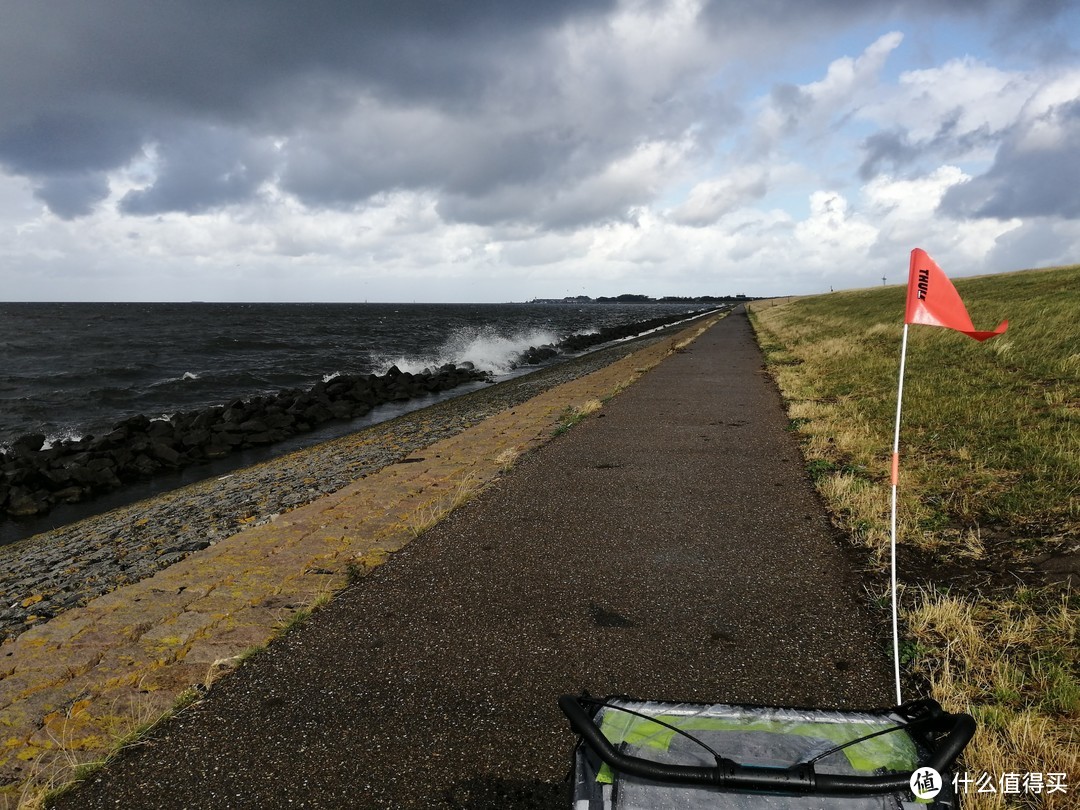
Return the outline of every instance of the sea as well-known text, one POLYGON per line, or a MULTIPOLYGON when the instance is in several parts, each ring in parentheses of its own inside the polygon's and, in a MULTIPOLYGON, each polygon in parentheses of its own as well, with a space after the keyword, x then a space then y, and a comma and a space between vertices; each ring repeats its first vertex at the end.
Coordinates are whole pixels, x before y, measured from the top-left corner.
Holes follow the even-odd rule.
POLYGON ((8 447, 19 435, 44 433, 48 443, 107 432, 120 419, 140 413, 153 418, 291 388, 306 388, 340 374, 383 373, 392 366, 413 373, 443 364, 470 362, 499 380, 524 372, 513 367, 515 358, 528 347, 554 343, 568 336, 665 315, 702 310, 702 305, 653 302, 611 303, 434 304, 347 303, 337 304, 193 303, 0 303, 0 447, 8 447))

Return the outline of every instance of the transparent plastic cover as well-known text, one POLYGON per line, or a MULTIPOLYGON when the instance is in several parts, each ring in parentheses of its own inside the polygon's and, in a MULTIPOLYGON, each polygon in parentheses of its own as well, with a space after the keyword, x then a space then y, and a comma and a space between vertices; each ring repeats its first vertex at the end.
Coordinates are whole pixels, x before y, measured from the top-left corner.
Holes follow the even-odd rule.
MULTIPOLYGON (((782 768, 813 761, 816 773, 868 775, 915 770, 926 752, 904 728, 905 719, 892 713, 850 712, 762 707, 668 703, 609 699, 594 718, 607 739, 625 754, 665 764, 711 767, 716 764, 713 752, 742 765, 782 768)), ((578 749, 574 810, 687 810, 729 808, 914 808, 927 809, 928 804, 912 802, 910 794, 844 798, 824 796, 753 794, 709 788, 660 784, 613 772, 583 745, 578 749)), ((949 796, 940 795, 933 808, 954 807, 949 796)))

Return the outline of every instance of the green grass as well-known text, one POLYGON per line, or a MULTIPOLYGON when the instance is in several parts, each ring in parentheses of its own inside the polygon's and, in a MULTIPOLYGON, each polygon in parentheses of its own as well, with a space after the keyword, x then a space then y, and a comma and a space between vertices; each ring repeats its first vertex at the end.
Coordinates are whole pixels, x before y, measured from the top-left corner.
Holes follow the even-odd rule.
POLYGON ((553 432, 555 437, 563 435, 585 419, 602 408, 602 402, 598 399, 591 399, 579 406, 567 406, 559 418, 559 422, 553 432))
MULTIPOLYGON (((919 542, 921 532, 981 526, 1019 538, 1032 548, 1076 534, 1080 520, 1080 301, 1080 267, 1072 267, 955 281, 976 325, 987 328, 1008 317, 1011 326, 1004 335, 982 344, 946 329, 913 325, 910 329, 901 438, 902 515, 915 517, 901 525, 904 540, 919 542)), ((792 407, 792 428, 809 437, 820 435, 814 420, 830 425, 831 442, 810 442, 808 460, 863 468, 873 482, 888 478, 905 290, 899 286, 800 299, 758 313, 755 320, 770 367, 792 407)))
MULTIPOLYGON (((989 773, 1066 771, 1071 777, 1068 794, 1025 795, 1017 805, 998 795, 967 795, 966 808, 1073 807, 1080 767, 1080 596, 1060 581, 1043 586, 1036 571, 1045 554, 1080 554, 1080 266, 953 280, 977 328, 990 328, 1006 317, 1011 324, 1006 334, 981 344, 948 329, 921 326, 910 327, 900 448, 899 527, 901 571, 918 578, 902 584, 902 662, 908 694, 927 689, 947 708, 972 712, 980 726, 963 762, 967 771, 989 773)), ((752 319, 769 369, 785 397, 791 429, 801 440, 808 473, 828 504, 837 525, 867 551, 866 563, 876 581, 888 563, 890 468, 905 290, 894 286, 755 305, 752 319)))

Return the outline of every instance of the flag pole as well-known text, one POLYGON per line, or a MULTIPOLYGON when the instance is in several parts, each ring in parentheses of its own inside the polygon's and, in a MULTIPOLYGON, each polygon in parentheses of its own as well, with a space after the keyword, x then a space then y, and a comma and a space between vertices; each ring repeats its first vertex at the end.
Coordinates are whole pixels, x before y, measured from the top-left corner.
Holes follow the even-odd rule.
POLYGON ((893 448, 891 464, 891 540, 890 544, 891 558, 891 577, 892 627, 896 700, 896 706, 902 703, 900 668, 897 594, 897 496, 899 461, 899 442, 901 413, 908 333, 908 324, 905 322, 903 332, 898 387, 896 415, 893 448))

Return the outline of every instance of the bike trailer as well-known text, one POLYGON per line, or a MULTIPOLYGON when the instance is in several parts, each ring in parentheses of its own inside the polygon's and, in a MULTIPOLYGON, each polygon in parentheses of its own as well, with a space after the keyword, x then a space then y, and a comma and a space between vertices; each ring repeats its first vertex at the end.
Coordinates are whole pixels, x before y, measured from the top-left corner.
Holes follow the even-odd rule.
POLYGON ((971 716, 945 712, 934 700, 924 699, 877 711, 841 711, 716 704, 667 703, 649 700, 563 696, 558 702, 579 740, 574 753, 573 810, 719 810, 730 808, 805 808, 935 810, 959 807, 952 783, 952 765, 976 730, 971 716))

